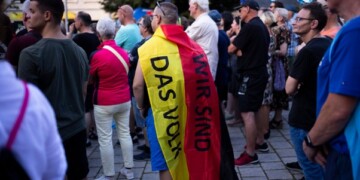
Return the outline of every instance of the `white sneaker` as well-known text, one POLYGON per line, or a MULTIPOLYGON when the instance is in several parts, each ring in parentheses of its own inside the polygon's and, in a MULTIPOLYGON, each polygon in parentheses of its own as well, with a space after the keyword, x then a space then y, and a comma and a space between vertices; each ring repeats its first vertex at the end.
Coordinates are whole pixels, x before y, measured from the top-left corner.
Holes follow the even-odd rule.
POLYGON ((120 170, 120 173, 126 177, 128 179, 134 179, 134 173, 135 172, 131 171, 131 169, 128 169, 124 167, 120 170))
POLYGON ((112 180, 112 177, 103 175, 98 178, 94 180, 112 180))

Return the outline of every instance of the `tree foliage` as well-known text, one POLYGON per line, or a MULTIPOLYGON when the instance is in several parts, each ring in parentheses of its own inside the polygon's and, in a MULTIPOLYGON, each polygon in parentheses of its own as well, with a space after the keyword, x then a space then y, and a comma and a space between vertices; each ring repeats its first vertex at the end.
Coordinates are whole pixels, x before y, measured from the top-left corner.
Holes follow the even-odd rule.
MULTIPOLYGON (((139 7, 148 8, 154 8, 156 4, 156 0, 103 0, 100 2, 103 6, 103 9, 107 12, 113 12, 117 11, 119 5, 127 4, 135 8, 139 7)), ((210 0, 210 8, 213 9, 217 9, 220 11, 231 10, 236 6, 239 4, 239 0, 210 0)), ((177 6, 179 10, 179 14, 187 14, 189 5, 188 4, 189 0, 166 0, 173 3, 177 6)))

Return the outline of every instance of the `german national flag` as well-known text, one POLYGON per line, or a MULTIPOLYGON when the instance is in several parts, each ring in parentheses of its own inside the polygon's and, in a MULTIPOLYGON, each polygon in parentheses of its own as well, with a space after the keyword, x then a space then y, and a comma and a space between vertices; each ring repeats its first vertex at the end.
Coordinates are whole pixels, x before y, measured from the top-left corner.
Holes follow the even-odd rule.
POLYGON ((162 25, 156 31, 152 38, 139 48, 139 60, 146 84, 154 119, 155 128, 158 140, 172 178, 181 180, 192 179, 196 180, 223 179, 229 180, 238 178, 234 169, 234 160, 232 148, 226 126, 221 113, 216 90, 205 53, 200 46, 190 39, 180 26, 176 25, 162 25))

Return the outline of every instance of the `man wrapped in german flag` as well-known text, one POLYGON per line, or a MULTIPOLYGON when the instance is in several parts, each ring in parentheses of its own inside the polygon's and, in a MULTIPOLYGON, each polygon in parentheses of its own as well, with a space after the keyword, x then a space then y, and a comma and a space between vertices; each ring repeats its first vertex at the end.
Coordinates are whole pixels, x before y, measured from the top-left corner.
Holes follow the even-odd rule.
POLYGON ((216 90, 205 53, 200 46, 190 39, 180 26, 176 24, 178 17, 178 9, 173 3, 164 2, 156 6, 153 14, 152 27, 155 31, 154 36, 141 46, 138 51, 139 55, 139 61, 136 72, 133 87, 138 107, 146 117, 147 132, 150 144, 152 171, 160 171, 160 179, 177 179, 181 180, 192 179, 200 180, 225 179, 238 179, 234 167, 233 152, 228 132, 220 109, 216 90))

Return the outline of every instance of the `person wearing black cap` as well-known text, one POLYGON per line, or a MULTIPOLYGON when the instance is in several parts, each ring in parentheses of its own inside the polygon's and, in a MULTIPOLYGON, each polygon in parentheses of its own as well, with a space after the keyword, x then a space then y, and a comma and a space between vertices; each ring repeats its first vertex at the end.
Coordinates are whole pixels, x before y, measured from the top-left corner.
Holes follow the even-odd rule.
POLYGON ((255 115, 261 106, 264 92, 268 78, 268 74, 266 66, 268 58, 268 49, 270 41, 269 32, 264 24, 257 15, 260 8, 259 4, 253 0, 246 0, 240 4, 240 9, 239 9, 241 20, 246 23, 228 49, 229 52, 238 54, 237 67, 237 76, 239 84, 238 92, 238 107, 245 124, 246 140, 247 145, 245 151, 235 161, 235 165, 243 165, 258 162, 258 158, 255 152, 255 148, 264 145, 264 138, 262 132, 257 130, 257 127, 262 127, 261 121, 255 121, 255 115))

